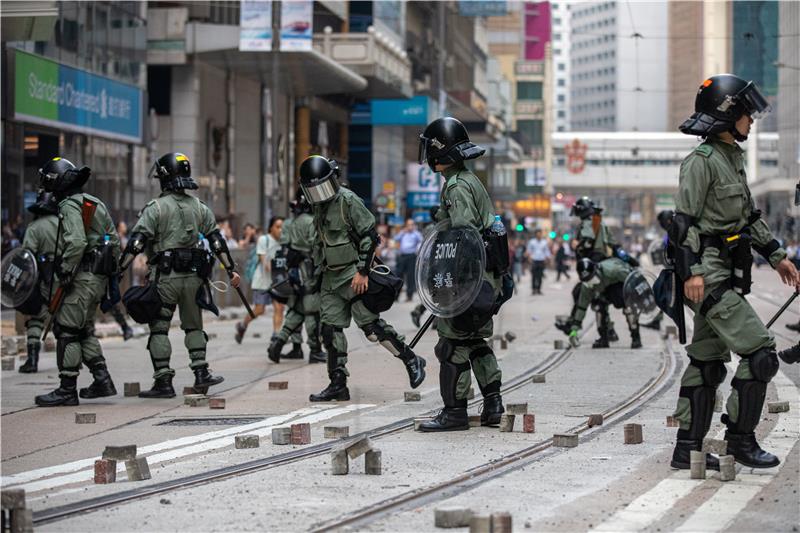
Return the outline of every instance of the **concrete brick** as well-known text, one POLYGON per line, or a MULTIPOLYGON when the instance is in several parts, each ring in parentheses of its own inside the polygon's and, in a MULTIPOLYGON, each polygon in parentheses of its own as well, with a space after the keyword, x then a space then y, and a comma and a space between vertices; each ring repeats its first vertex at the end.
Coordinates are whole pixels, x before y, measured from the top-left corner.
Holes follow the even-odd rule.
POLYGON ((117 461, 108 459, 100 459, 95 461, 94 466, 94 484, 104 484, 113 483, 116 481, 117 461))
POLYGON ((184 404, 191 407, 204 407, 209 405, 209 398, 202 394, 184 395, 184 404))
POLYGON ((642 426, 639 424, 630 423, 624 425, 624 444, 641 444, 643 441, 642 426))
POLYGON ((125 465, 128 479, 131 481, 143 481, 151 478, 151 475, 146 457, 141 456, 134 459, 125 461, 125 465))
POLYGON ((183 388, 182 395, 185 396, 189 396, 198 394, 198 393, 193 386, 186 386, 183 388))
POLYGON ((470 521, 473 515, 472 510, 467 508, 459 507, 445 507, 434 510, 434 526, 440 528, 453 528, 466 527, 470 525, 470 521))
POLYGON ((33 533, 33 526, 32 509, 19 509, 10 511, 10 533, 33 533))
POLYGON ((327 426, 323 428, 324 434, 324 438, 329 439, 337 439, 349 437, 349 426, 327 426))
POLYGON ((2 339, 2 357, 17 355, 18 352, 16 339, 13 337, 5 337, 5 335, 2 339))
POLYGON ((501 338, 500 341, 500 346, 501 350, 506 350, 508 347, 508 343, 507 339, 503 338, 501 338))
POLYGON ((690 479, 706 479, 706 452, 692 450, 690 453, 690 479))
POLYGON ((311 434, 310 423, 301 423, 297 424, 292 424, 290 428, 291 434, 291 444, 296 445, 306 445, 311 443, 311 434))
POLYGON ((469 533, 491 533, 491 517, 484 515, 474 515, 470 518, 469 527, 469 533))
POLYGON ((727 441, 716 439, 706 438, 703 440, 702 451, 708 453, 712 453, 717 455, 722 456, 727 454, 727 441))
POLYGON ((18 509, 25 508, 26 505, 25 500, 25 489, 19 488, 12 488, 10 489, 3 489, 0 492, 0 506, 3 510, 18 509))
POLYGON ((514 342, 516 340, 517 336, 514 332, 510 331, 507 331, 504 336, 506 340, 510 343, 514 342))
POLYGON ((17 350, 21 355, 27 352, 27 338, 24 336, 17 336, 19 337, 15 337, 17 346, 17 350))
POLYGON ((775 413, 788 412, 790 409, 790 405, 788 401, 783 401, 779 402, 768 402, 768 413, 775 413))
POLYGON ((724 406, 724 398, 723 394, 720 390, 716 390, 715 399, 714 412, 720 413, 723 412, 724 406))
POLYGON ((347 453, 350 459, 354 459, 374 449, 371 440, 367 437, 361 437, 359 438, 348 441, 337 447, 337 449, 344 449, 347 453))
POLYGON ((280 427, 278 428, 273 428, 271 436, 272 444, 277 445, 286 445, 291 444, 291 427, 280 427))
POLYGON ((379 450, 371 450, 365 453, 365 473, 368 475, 382 475, 382 452, 379 450))
POLYGON ((500 432, 512 432, 513 430, 515 419, 515 415, 505 413, 501 415, 499 427, 500 432))
POLYGON ((421 396, 420 392, 414 391, 407 391, 405 392, 404 393, 404 401, 407 402, 412 402, 421 401, 421 396))
POLYGON ((75 424, 96 424, 96 413, 81 413, 75 412, 75 424))
POLYGON ((601 414, 592 414, 589 416, 588 423, 587 422, 589 428, 593 427, 603 425, 604 419, 603 415, 601 414))
POLYGON ((141 391, 140 383, 136 382, 129 383, 124 383, 124 397, 136 397, 141 391))
POLYGON ((258 448, 260 445, 259 435, 236 435, 235 438, 235 448, 237 449, 258 448))
POLYGON ((502 512, 500 513, 493 513, 491 516, 491 529, 492 533, 512 533, 513 531, 511 514, 506 512, 502 512))
POLYGON ((257 332, 252 334, 252 337, 257 339, 260 338, 261 338, 261 333, 260 333, 257 332))
POLYGON ((226 405, 226 398, 209 398, 208 402, 210 409, 225 409, 226 405))
POLYGON ((331 454, 331 461, 332 475, 346 475, 349 471, 349 459, 346 450, 334 450, 331 454))
POLYGON ((576 434, 566 433, 568 434, 555 434, 553 438, 553 446, 558 447, 567 447, 569 448, 578 446, 578 435, 576 434))
POLYGON ((735 462, 735 458, 731 455, 723 455, 719 457, 720 471, 720 480, 724 482, 730 481, 734 481, 736 477, 735 462))
POLYGON ((102 455, 102 459, 109 459, 119 461, 133 460, 136 456, 137 452, 137 445, 126 445, 124 446, 106 446, 106 447, 102 455))
POLYGON ((470 427, 480 427, 481 425, 481 419, 480 415, 470 415, 468 418, 470 427))
POLYGON ((15 358, 13 356, 5 357, 0 357, 0 370, 5 371, 14 371, 16 362, 15 358))
POLYGON ((505 407, 505 412, 512 415, 520 415, 527 414, 528 410, 528 403, 508 403, 505 407))
POLYGON ((680 423, 679 423, 678 419, 673 416, 670 415, 666 417, 666 426, 669 427, 679 427, 680 423))
POLYGON ((554 349, 558 350, 562 350, 565 348, 564 341, 561 339, 556 339, 558 340, 554 340, 554 349))
POLYGON ((544 374, 536 374, 532 376, 532 383, 536 384, 537 383, 545 383, 546 381, 546 375, 544 374))
POLYGON ((523 433, 535 433, 535 414, 522 414, 523 424, 523 433))
POLYGON ((287 390, 288 388, 288 381, 274 381, 268 383, 268 390, 287 390))

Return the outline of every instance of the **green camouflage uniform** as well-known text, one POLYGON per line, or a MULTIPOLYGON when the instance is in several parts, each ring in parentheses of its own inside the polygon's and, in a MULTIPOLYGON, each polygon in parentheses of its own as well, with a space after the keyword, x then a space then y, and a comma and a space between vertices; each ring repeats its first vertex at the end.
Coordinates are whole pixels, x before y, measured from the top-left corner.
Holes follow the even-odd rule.
POLYGON ((163 303, 159 318, 149 323, 150 335, 147 344, 154 370, 154 379, 169 375, 174 377, 175 371, 169 366, 172 350, 168 335, 172 317, 177 307, 185 336, 184 343, 189 353, 191 370, 206 366, 206 352, 207 336, 203 329, 202 312, 196 301, 197 291, 206 280, 194 272, 180 272, 158 273, 154 264, 159 253, 169 250, 198 248, 201 238, 218 229, 214 215, 208 207, 197 198, 182 191, 164 191, 159 197, 148 202, 139 214, 140 218, 130 234, 141 233, 146 237, 146 254, 151 265, 148 276, 151 281, 158 279, 158 291, 163 303))
POLYGON ((100 366, 105 367, 105 361, 100 344, 94 333, 94 319, 97 308, 106 291, 108 284, 108 276, 91 273, 84 258, 90 251, 111 245, 115 259, 119 257, 120 241, 113 221, 105 204, 94 196, 84 193, 76 193, 59 202, 59 211, 62 218, 62 229, 57 251, 61 259, 60 272, 76 272, 55 319, 54 331, 58 340, 57 359, 61 377, 77 376, 82 363, 92 370, 100 366), (96 202, 97 208, 88 231, 84 231, 82 215, 82 203, 84 199, 96 202))
MULTIPOLYGON (((743 152, 739 146, 711 138, 695 149, 681 164, 679 191, 676 202, 676 212, 691 216, 693 221, 680 245, 687 246, 696 254, 701 254, 700 262, 691 266, 691 274, 703 276, 705 309, 701 312, 702 304, 686 301, 694 313, 693 337, 687 347, 690 363, 683 374, 680 395, 675 413, 682 430, 689 430, 692 425, 692 395, 703 389, 712 395, 725 376, 724 363, 729 362, 731 350, 741 356, 732 384, 733 388, 727 403, 727 414, 722 417, 736 433, 751 433, 760 418, 767 383, 772 376, 756 376, 751 368, 751 356, 763 348, 775 349, 775 341, 747 300, 730 288, 732 261, 719 249, 725 247, 702 246, 703 236, 727 236, 737 234, 749 225, 753 248, 762 253, 774 268, 786 255, 785 250, 778 246, 765 222, 753 216, 755 208, 747 182, 743 152), (760 399, 740 401, 746 388, 757 388, 760 399)), ((703 434, 708 430, 710 415, 704 429, 703 434)))
POLYGON ((602 297, 605 291, 611 286, 618 283, 624 283, 627 277, 633 269, 630 265, 618 258, 608 258, 597 264, 597 271, 595 276, 587 282, 582 282, 579 284, 580 290, 578 299, 572 313, 571 320, 580 327, 586 314, 588 308, 592 301, 599 297, 602 297))
MULTIPOLYGON (((605 223, 600 222, 598 231, 595 235, 592 217, 581 220, 576 238, 578 243, 576 251, 578 258, 588 258, 597 263, 601 262, 614 256, 614 249, 619 246, 613 234, 605 223)), ((595 301, 597 329, 601 336, 605 335, 614 330, 614 324, 610 316, 608 302, 603 299, 595 301)), ((572 315, 578 313, 579 301, 583 284, 578 283, 573 290, 574 305, 572 315)), ((589 304, 582 305, 584 314, 589 304)), ((602 294, 601 293, 593 295, 593 300, 602 294)))
POLYGON ((319 335, 320 331, 320 294, 317 288, 318 280, 310 255, 317 239, 313 216, 305 212, 300 215, 284 223, 281 239, 281 244, 301 254, 306 258, 299 266, 300 274, 303 285, 303 294, 299 295, 293 292, 288 301, 286 316, 282 327, 277 336, 284 343, 291 339, 294 344, 300 344, 303 340, 299 329, 304 323, 311 353, 317 353, 321 351, 319 335))
MULTIPOLYGON (((493 323, 491 319, 476 331, 460 331, 455 325, 453 319, 437 318, 437 329, 440 339, 434 351, 442 366, 440 373, 440 388, 445 407, 465 407, 471 381, 470 369, 474 373, 483 396, 499 392, 502 376, 495 355, 485 340, 493 335, 493 323), (457 374, 455 391, 450 390, 452 380, 443 378, 442 371, 451 371, 457 374)), ((453 166, 441 172, 446 180, 441 192, 441 206, 436 215, 437 222, 450 218, 452 228, 469 227, 476 229, 481 236, 494 222, 494 211, 492 202, 483 185, 475 175, 464 167, 453 166)), ((501 278, 484 271, 484 279, 492 285, 496 299, 500 291, 501 278)))
MULTIPOLYGON (((51 266, 54 256, 58 225, 58 215, 40 215, 27 226, 23 240, 22 247, 32 251, 36 257, 39 268, 42 268, 42 257, 46 257, 51 266)), ((53 278, 54 285, 51 292, 49 279, 42 278, 41 269, 38 289, 42 296, 43 304, 38 314, 28 317, 25 324, 26 328, 27 344, 30 350, 31 345, 38 351, 41 344, 41 336, 44 324, 48 316, 48 303, 57 287, 53 278)))

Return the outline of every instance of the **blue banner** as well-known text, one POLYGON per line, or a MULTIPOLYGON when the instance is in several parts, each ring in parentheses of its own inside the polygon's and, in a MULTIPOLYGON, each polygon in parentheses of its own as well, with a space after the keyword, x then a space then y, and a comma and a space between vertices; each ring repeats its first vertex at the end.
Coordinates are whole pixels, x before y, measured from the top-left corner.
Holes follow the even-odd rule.
POLYGON ((429 121, 429 109, 431 100, 426 96, 416 96, 409 99, 377 99, 371 100, 370 119, 372 125, 427 125, 429 121))
POLYGON ((410 209, 427 208, 439 205, 440 201, 440 196, 438 192, 409 192, 407 195, 407 207, 410 209))

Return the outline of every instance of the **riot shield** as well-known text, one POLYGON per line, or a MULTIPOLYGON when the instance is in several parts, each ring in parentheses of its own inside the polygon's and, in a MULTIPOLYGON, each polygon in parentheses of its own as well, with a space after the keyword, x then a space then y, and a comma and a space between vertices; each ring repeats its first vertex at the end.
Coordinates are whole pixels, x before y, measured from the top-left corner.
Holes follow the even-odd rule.
POLYGON ((0 274, 2 278, 1 301, 4 306, 16 308, 22 305, 38 288, 38 266, 34 253, 25 248, 17 248, 7 254, 0 264, 0 274))
POLYGON ((623 297, 626 307, 632 310, 639 318, 640 323, 646 323, 652 321, 658 314, 660 310, 656 303, 655 297, 652 287, 655 278, 651 273, 643 271, 639 269, 634 269, 627 277, 623 286, 623 297))
POLYGON ((459 315, 468 309, 479 293, 481 286, 486 263, 486 253, 483 240, 477 230, 471 227, 451 228, 450 219, 437 223, 420 246, 416 263, 416 282, 422 302, 433 315, 444 318, 449 318, 459 315))
POLYGON ((654 239, 648 247, 648 252, 647 254, 650 258, 653 267, 660 267, 666 265, 666 253, 664 241, 661 239, 654 239))

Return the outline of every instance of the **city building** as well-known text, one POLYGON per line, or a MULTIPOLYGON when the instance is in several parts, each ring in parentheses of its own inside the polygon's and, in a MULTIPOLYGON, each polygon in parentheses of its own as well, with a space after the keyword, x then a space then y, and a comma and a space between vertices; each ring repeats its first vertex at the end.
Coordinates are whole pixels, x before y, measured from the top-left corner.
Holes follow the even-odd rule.
POLYGON ((570 130, 570 83, 571 79, 570 44, 570 23, 571 19, 570 15, 571 5, 569 1, 551 2, 552 28, 552 50, 553 74, 552 78, 553 90, 552 117, 555 130, 561 132, 570 130))

